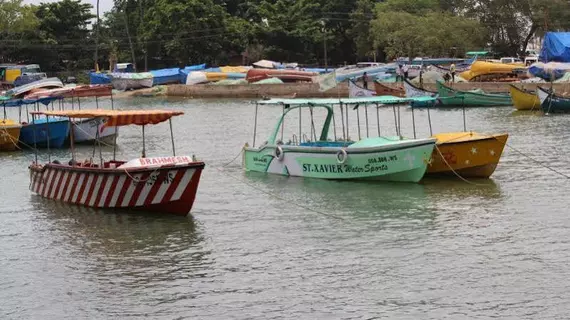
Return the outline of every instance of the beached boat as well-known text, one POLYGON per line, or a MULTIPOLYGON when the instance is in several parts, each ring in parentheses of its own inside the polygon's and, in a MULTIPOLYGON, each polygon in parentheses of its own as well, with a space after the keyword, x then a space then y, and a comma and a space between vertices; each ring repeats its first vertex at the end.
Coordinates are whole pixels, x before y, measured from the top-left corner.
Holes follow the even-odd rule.
MULTIPOLYGON (((358 129, 359 141, 351 141, 348 128, 348 109, 359 111, 359 106, 397 104, 408 104, 410 99, 383 96, 385 97, 375 97, 340 99, 275 99, 257 102, 263 105, 279 105, 283 107, 283 112, 272 134, 266 142, 259 146, 255 146, 255 133, 252 147, 245 145, 243 159, 245 170, 301 177, 342 180, 355 179, 413 182, 419 182, 424 175, 427 167, 427 162, 433 151, 435 139, 405 139, 400 136, 369 136, 368 120, 366 108, 366 138, 360 138, 360 120, 358 129), (303 109, 311 113, 310 123, 314 124, 313 111, 324 107, 326 115, 319 137, 313 125, 308 140, 300 129, 299 136, 293 136, 292 142, 284 143, 279 138, 285 118, 293 111, 297 111, 301 114, 303 109), (335 130, 334 139, 330 139, 329 131, 334 115, 333 105, 338 105, 346 111, 346 116, 341 118, 343 125, 342 137, 337 138, 335 130)), ((257 132, 257 121, 254 126, 257 132)), ((256 120, 258 108, 256 104, 256 120)))
POLYGON ((349 98, 364 97, 371 97, 376 95, 376 91, 370 90, 360 86, 353 81, 349 79, 349 98))
POLYGON ((537 94, 539 98, 541 105, 541 109, 546 113, 566 113, 570 112, 570 97, 561 96, 556 94, 552 91, 541 87, 537 87, 537 94))
POLYGON ((28 83, 24 85, 16 87, 12 89, 7 91, 5 95, 14 98, 18 98, 23 96, 34 90, 43 89, 60 88, 64 87, 62 82, 59 78, 53 77, 52 78, 48 78, 28 83))
POLYGON ((45 117, 39 117, 34 119, 29 123, 23 123, 20 134, 20 144, 26 147, 41 148, 59 148, 63 147, 65 142, 69 135, 70 125, 69 119, 63 118, 52 117, 48 119, 45 117))
POLYGON ((512 104, 510 95, 504 94, 489 94, 481 90, 463 91, 456 90, 446 85, 439 80, 436 84, 438 94, 441 99, 441 104, 445 106, 509 106, 512 104))
POLYGON ((491 176, 495 170, 500 159, 505 145, 508 138, 508 134, 500 134, 486 135, 474 132, 448 132, 433 135, 432 137, 437 139, 436 146, 427 170, 427 174, 432 175, 459 175, 465 178, 487 178, 491 176))
POLYGON ((109 110, 76 110, 74 111, 48 111, 35 113, 46 117, 87 118, 106 118, 106 124, 112 126, 139 125, 143 127, 143 136, 142 157, 127 161, 117 161, 116 159, 104 161, 100 152, 100 159, 94 163, 92 159, 81 162, 75 161, 73 149, 73 136, 71 136, 71 161, 51 161, 42 165, 36 160, 30 166, 30 187, 31 191, 45 198, 96 208, 111 208, 168 213, 185 216, 190 212, 195 198, 204 163, 189 156, 176 156, 173 142, 173 157, 145 157, 144 130, 146 125, 161 123, 184 113, 177 111, 149 110, 127 110, 123 111, 109 110))
POLYGON ((302 81, 311 82, 314 76, 318 76, 318 73, 312 72, 301 71, 288 69, 267 69, 253 68, 248 70, 246 76, 246 80, 251 83, 252 82, 256 82, 264 79, 271 78, 277 78, 285 82, 291 82, 302 81))
POLYGON ((497 77, 503 77, 508 76, 516 78, 518 73, 525 71, 526 68, 524 64, 509 64, 488 62, 480 61, 476 61, 471 65, 470 69, 459 74, 460 77, 466 80, 471 81, 477 77, 488 76, 493 75, 497 77))
POLYGON ((153 85, 153 75, 149 72, 144 72, 142 73, 110 73, 109 76, 111 78, 111 82, 114 88, 118 90, 125 90, 145 88, 151 88, 153 85))
POLYGON ((391 86, 384 84, 377 80, 375 81, 374 82, 374 86, 376 94, 376 95, 380 96, 387 95, 399 97, 405 97, 405 92, 403 88, 399 83, 395 83, 391 86))
MULTIPOLYGON (((404 83, 405 97, 408 98, 431 97, 437 98, 438 95, 437 92, 433 92, 422 88, 420 88, 411 83, 408 79, 404 79, 404 83)), ((423 100, 415 99, 411 104, 411 108, 421 108, 434 107, 438 105, 439 103, 438 99, 427 99, 423 100)))
POLYGON ((510 93, 513 106, 518 110, 540 110, 540 106, 541 104, 536 92, 531 92, 520 88, 514 85, 510 85, 510 93))
MULTIPOLYGON (((26 96, 25 100, 52 98, 60 99, 71 98, 71 107, 75 110, 75 104, 78 109, 81 109, 80 98, 91 97, 96 97, 95 101, 98 109, 99 106, 97 98, 106 96, 111 97, 111 109, 114 109, 112 97, 112 86, 108 85, 80 85, 80 86, 48 90, 38 91, 26 96), (77 98, 77 102, 75 103, 75 98, 77 98)), ((74 119, 72 127, 75 143, 92 143, 98 141, 103 141, 108 144, 113 144, 118 135, 118 128, 113 126, 106 126, 103 119, 91 118, 93 119, 74 119)))
POLYGON ((3 119, 5 120, 0 121, 0 151, 15 151, 18 147, 18 143, 21 129, 22 125, 12 120, 8 119, 3 119))

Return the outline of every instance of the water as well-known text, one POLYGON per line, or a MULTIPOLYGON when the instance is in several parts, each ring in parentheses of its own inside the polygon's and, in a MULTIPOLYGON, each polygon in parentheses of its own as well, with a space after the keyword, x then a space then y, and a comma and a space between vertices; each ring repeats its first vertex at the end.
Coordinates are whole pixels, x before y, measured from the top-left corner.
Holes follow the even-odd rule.
MULTIPOLYGON (((113 318, 194 319, 560 319, 568 317, 570 231, 568 181, 507 147, 493 179, 470 184, 455 180, 429 180, 418 184, 319 181, 242 172, 239 158, 228 165, 246 141, 252 143, 253 106, 246 101, 221 101, 137 99, 116 101, 121 106, 183 109, 187 114, 174 120, 177 154, 194 154, 207 162, 191 217, 106 212, 71 206, 39 198, 29 193, 27 165, 33 158, 32 152, 0 154, 2 163, 0 217, 0 319, 109 319, 113 318)), ((508 145, 568 175, 567 159, 570 152, 568 117, 515 112, 509 108, 468 109, 467 127, 481 132, 509 132, 508 145)), ((168 124, 147 128, 148 156, 171 153, 168 124)), ((140 127, 121 127, 119 155, 127 159, 141 155, 140 127)), ((462 130, 461 110, 433 111, 434 132, 462 130)), ((276 107, 260 108, 258 143, 267 138, 281 109, 276 107)), ((394 134, 393 109, 383 108, 380 114, 384 134, 394 134)), ((429 135, 425 111, 416 111, 418 136, 429 135)), ((403 134, 413 135, 410 110, 401 109, 403 134)), ((89 146, 79 149, 80 159, 92 155, 89 146)), ((67 149, 54 153, 58 159, 69 159, 67 149)), ((375 123, 375 112, 371 108, 370 121, 375 123)), ((352 125, 351 136, 356 137, 356 125, 352 125)), ((297 130, 285 131, 285 139, 297 130)))

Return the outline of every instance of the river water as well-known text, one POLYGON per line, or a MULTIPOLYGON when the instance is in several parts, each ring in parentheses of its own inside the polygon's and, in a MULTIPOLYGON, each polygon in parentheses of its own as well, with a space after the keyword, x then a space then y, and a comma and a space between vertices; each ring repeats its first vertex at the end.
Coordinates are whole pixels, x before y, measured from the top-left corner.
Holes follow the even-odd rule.
MULTIPOLYGON (((183 109, 186 114, 173 120, 178 154, 195 155, 207 163, 191 216, 184 217, 97 211, 42 199, 29 193, 27 166, 33 158, 33 152, 1 153, 0 214, 0 319, 110 319, 114 318, 199 319, 567 319, 570 281, 570 217, 569 182, 565 177, 535 163, 530 157, 564 174, 570 174, 567 162, 570 152, 568 116, 514 112, 510 107, 470 109, 466 111, 468 129, 489 133, 508 132, 510 136, 503 158, 493 177, 489 181, 429 180, 416 184, 324 181, 244 173, 239 157, 232 162, 245 142, 252 143, 254 106, 247 101, 214 101, 141 98, 115 101, 121 107, 183 109)), ((171 147, 167 123, 146 128, 148 156, 170 155, 171 147)), ((138 157, 142 149, 139 127, 121 127, 118 154, 127 159, 138 157)), ((430 113, 434 132, 463 130, 462 110, 441 110, 430 113)), ((280 107, 260 107, 257 144, 267 137, 281 111, 280 107)), ((382 134, 394 134, 394 109, 382 108, 380 112, 382 134)), ((414 112, 418 136, 429 135, 426 111, 414 112)), ((400 109, 403 134, 413 136, 410 109, 400 109)), ((68 149, 53 152, 57 159, 69 159, 68 149)), ((90 157, 91 147, 81 147, 80 157, 90 157)), ((351 132, 353 139, 357 134, 353 112, 351 132)), ((376 124, 374 108, 370 108, 370 122, 376 124)), ((108 157, 112 149, 104 148, 104 155, 108 157)), ((44 151, 39 158, 48 159, 44 151)))

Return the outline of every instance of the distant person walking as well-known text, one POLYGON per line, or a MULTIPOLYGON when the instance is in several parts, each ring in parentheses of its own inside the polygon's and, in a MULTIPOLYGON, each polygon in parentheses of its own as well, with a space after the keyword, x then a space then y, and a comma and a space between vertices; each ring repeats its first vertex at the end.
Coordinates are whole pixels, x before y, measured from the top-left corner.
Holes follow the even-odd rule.
POLYGON ((408 79, 408 75, 409 67, 408 65, 404 65, 403 68, 403 73, 404 79, 408 79))
POLYGON ((368 89, 368 77, 367 72, 364 72, 362 77, 363 87, 364 89, 368 89))
POLYGON ((398 67, 396 69, 396 82, 401 81, 403 82, 403 74, 402 65, 400 64, 398 64, 398 67))
POLYGON ((452 83, 455 83, 455 80, 456 68, 455 64, 451 64, 450 68, 452 83))

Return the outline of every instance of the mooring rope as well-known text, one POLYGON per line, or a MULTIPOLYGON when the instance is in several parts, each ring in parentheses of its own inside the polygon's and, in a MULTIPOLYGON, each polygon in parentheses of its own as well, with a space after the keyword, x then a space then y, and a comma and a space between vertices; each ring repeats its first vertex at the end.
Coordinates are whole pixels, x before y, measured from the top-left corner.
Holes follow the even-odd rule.
POLYGON ((440 150, 437 145, 435 145, 435 149, 436 149, 439 155, 448 168, 452 171, 452 173, 458 177, 458 178, 467 183, 473 185, 481 186, 485 186, 485 184, 479 184, 468 180, 455 171, 452 167, 447 161, 440 150))
POLYGON ((551 167, 546 165, 539 161, 535 159, 521 151, 513 147, 507 143, 505 143, 505 145, 514 151, 523 156, 531 160, 540 166, 553 172, 567 179, 570 179, 570 176, 567 175, 551 167))

